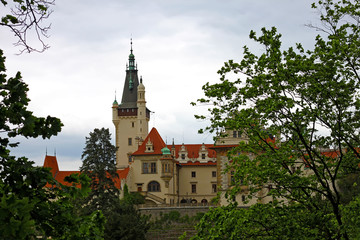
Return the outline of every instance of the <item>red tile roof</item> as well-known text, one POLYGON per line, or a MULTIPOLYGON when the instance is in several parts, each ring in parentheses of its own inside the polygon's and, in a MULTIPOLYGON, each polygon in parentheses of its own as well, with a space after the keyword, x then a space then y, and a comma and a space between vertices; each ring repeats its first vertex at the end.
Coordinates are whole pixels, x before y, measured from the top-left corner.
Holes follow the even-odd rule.
MULTIPOLYGON (((58 165, 57 161, 56 156, 46 156, 45 158, 43 167, 50 168, 52 169, 50 170, 54 177, 56 181, 57 181, 62 184, 67 186, 71 186, 71 184, 65 181, 65 177, 69 176, 72 174, 80 174, 80 171, 60 171, 58 165)), ((122 179, 126 179, 129 171, 129 168, 128 168, 121 170, 117 170, 117 173, 119 177, 115 179, 115 185, 119 190, 121 186, 121 181, 122 179)), ((47 183, 46 187, 51 187, 51 185, 47 183)), ((81 187, 78 185, 76 185, 76 187, 81 187)))
MULTIPOLYGON (((184 144, 185 148, 186 149, 188 154, 188 158, 197 158, 201 157, 199 155, 200 150, 203 145, 203 144, 184 144)), ((210 158, 215 158, 216 156, 216 152, 213 150, 211 149, 215 146, 212 144, 204 144, 204 145, 208 153, 207 156, 210 158)), ((173 145, 175 146, 176 158, 179 158, 179 152, 181 149, 182 145, 173 145)), ((170 145, 167 146, 171 151, 173 146, 171 145, 170 145)))
POLYGON ((150 132, 143 142, 139 147, 137 151, 136 151, 131 155, 160 155, 162 154, 161 149, 163 149, 166 145, 162 138, 161 137, 156 128, 152 128, 150 132), (150 139, 153 145, 153 152, 145 152, 146 149, 146 145, 150 139))
POLYGON ((43 167, 45 168, 49 168, 52 170, 50 170, 53 175, 54 177, 55 175, 59 170, 58 164, 57 161, 56 156, 50 156, 46 155, 45 158, 43 167))
POLYGON ((194 162, 189 161, 186 163, 180 163, 181 166, 215 166, 218 164, 215 162, 211 162, 211 161, 203 163, 202 163, 198 161, 194 162))

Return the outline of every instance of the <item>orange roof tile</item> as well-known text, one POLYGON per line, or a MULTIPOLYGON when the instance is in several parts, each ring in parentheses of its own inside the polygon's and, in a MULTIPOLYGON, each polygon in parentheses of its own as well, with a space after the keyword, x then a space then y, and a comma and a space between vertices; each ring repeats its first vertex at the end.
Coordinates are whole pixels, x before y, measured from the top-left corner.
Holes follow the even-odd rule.
POLYGON ((198 161, 194 162, 189 161, 186 163, 180 163, 181 166, 215 166, 218 164, 215 162, 211 162, 211 161, 203 163, 202 163, 198 161))
POLYGON ((57 175, 56 174, 59 170, 58 164, 57 161, 56 156, 50 156, 46 155, 45 158, 43 166, 44 168, 48 168, 52 169, 50 170, 53 176, 57 175))
POLYGON ((158 132, 156 128, 152 128, 150 132, 147 136, 143 142, 139 147, 137 151, 136 151, 131 155, 160 155, 162 154, 161 149, 165 147, 166 145, 165 143, 158 132), (149 138, 153 145, 153 152, 145 152, 146 148, 146 144, 147 144, 149 140, 149 138))
MULTIPOLYGON (((199 158, 199 153, 201 148, 203 144, 184 144, 188 154, 188 158, 199 158)), ((208 153, 208 157, 211 158, 215 158, 216 156, 216 152, 211 148, 215 145, 211 144, 204 144, 206 149, 208 153)), ((181 150, 182 144, 180 145, 173 145, 175 146, 176 158, 179 158, 179 151, 181 150)), ((173 146, 171 145, 170 145, 167 146, 171 151, 173 146)))
POLYGON ((321 154, 327 157, 336 158, 340 156, 340 152, 337 150, 333 150, 331 151, 327 151, 321 152, 321 154))
MULTIPOLYGON (((56 156, 46 156, 45 159, 43 167, 51 168, 51 172, 52 172, 55 179, 57 181, 62 184, 66 186, 70 186, 73 185, 65 181, 65 177, 69 176, 74 173, 76 174, 80 174, 80 171, 61 171, 59 170, 57 161, 56 156)), ((126 179, 129 172, 129 168, 126 168, 122 170, 117 170, 117 173, 119 177, 119 178, 114 179, 115 185, 119 190, 121 186, 121 181, 122 179, 126 179)), ((49 187, 53 187, 49 184, 46 184, 46 187, 51 188, 49 187)), ((76 187, 80 187, 80 185, 76 185, 76 187)))

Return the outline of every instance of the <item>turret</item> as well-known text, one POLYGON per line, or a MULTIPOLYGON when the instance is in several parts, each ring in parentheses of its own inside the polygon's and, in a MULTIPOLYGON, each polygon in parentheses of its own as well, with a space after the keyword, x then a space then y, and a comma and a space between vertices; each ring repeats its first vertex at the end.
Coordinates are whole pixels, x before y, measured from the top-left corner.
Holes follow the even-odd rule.
POLYGON ((171 156, 171 152, 166 146, 161 150, 162 152, 162 158, 160 159, 162 167, 161 177, 164 181, 165 183, 165 187, 168 188, 169 186, 169 182, 172 178, 173 177, 174 161, 173 157, 171 156))
POLYGON ((143 84, 142 77, 140 77, 140 84, 138 85, 137 92, 138 94, 137 99, 137 110, 138 108, 137 115, 137 136, 139 140, 139 144, 141 144, 144 139, 146 138, 148 131, 147 117, 147 113, 145 95, 145 87, 143 84))

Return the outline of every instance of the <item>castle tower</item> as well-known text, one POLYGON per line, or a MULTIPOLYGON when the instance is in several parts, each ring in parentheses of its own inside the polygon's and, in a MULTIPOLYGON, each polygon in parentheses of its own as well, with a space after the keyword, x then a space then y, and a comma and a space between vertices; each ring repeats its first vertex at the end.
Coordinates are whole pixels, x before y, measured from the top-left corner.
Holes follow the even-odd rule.
POLYGON ((137 90, 138 91, 137 106, 138 111, 137 112, 137 131, 138 129, 137 136, 140 139, 137 139, 141 142, 139 144, 143 143, 142 142, 146 137, 148 133, 148 123, 149 119, 146 118, 150 117, 145 113, 147 113, 145 97, 145 87, 142 82, 142 77, 140 77, 140 83, 137 90))
POLYGON ((146 108, 145 93, 145 88, 140 78, 140 83, 139 85, 138 72, 135 62, 135 58, 132 47, 132 40, 131 42, 131 48, 129 58, 129 62, 126 67, 126 74, 122 96, 122 100, 120 104, 115 100, 112 107, 112 119, 115 126, 115 137, 116 139, 115 144, 118 149, 116 155, 117 168, 122 169, 127 167, 131 161, 131 154, 137 150, 139 146, 148 134, 148 123, 150 119, 150 110, 146 108))

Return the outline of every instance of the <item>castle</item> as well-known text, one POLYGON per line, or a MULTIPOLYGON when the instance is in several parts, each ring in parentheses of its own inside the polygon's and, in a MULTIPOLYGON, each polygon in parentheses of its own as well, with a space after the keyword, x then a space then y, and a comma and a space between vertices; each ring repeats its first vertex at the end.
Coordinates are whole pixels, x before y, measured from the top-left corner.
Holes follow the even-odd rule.
MULTIPOLYGON (((115 126, 116 164, 119 177, 115 184, 121 191, 126 183, 130 192, 138 192, 145 196, 146 204, 179 204, 183 203, 202 204, 209 204, 217 195, 219 190, 224 191, 231 187, 232 172, 224 173, 228 162, 227 152, 241 141, 247 141, 246 137, 237 131, 228 131, 227 137, 222 139, 216 144, 174 144, 167 145, 155 127, 149 132, 150 111, 146 106, 145 86, 142 79, 138 77, 138 71, 131 43, 131 48, 127 66, 122 98, 120 105, 116 99, 112 105, 112 120, 115 126)), ((72 173, 76 173, 80 171, 61 171, 58 166, 56 157, 46 155, 44 166, 50 168, 56 180, 64 184, 64 178, 72 173)), ((255 202, 243 203, 247 190, 245 185, 244 190, 236 199, 241 205, 250 205, 255 202)), ((225 195, 221 193, 220 205, 226 204, 225 195)))

